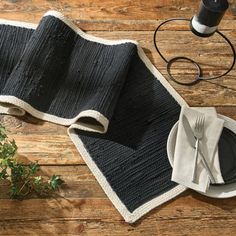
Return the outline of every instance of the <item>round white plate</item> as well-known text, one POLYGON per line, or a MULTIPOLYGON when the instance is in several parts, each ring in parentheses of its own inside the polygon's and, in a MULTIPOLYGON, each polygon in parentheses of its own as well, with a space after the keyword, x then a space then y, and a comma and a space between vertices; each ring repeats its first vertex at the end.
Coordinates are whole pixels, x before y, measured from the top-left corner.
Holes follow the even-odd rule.
MULTIPOLYGON (((221 185, 213 186, 215 185, 210 185, 210 186, 206 193, 204 193, 200 192, 200 193, 209 197, 216 198, 228 198, 236 196, 236 183, 232 183, 230 184, 221 185)), ((172 128, 169 135, 167 142, 167 152, 169 161, 172 167, 173 163, 174 153, 176 140, 178 125, 178 121, 172 128)), ((222 115, 217 116, 225 121, 224 126, 225 127, 236 133, 236 121, 227 117, 222 115)))

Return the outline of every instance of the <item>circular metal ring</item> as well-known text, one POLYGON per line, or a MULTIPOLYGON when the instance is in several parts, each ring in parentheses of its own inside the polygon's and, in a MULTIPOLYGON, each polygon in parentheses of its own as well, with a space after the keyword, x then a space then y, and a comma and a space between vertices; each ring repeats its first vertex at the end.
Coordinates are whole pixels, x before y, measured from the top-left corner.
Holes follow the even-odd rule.
POLYGON ((169 61, 162 53, 158 47, 156 41, 157 32, 159 31, 162 26, 169 22, 176 21, 191 21, 191 19, 185 18, 173 18, 164 21, 157 27, 154 33, 154 45, 156 50, 162 59, 167 63, 167 67, 168 73, 171 79, 177 83, 183 85, 192 85, 202 80, 211 80, 215 79, 220 78, 226 75, 233 69, 235 64, 236 64, 236 52, 232 43, 231 42, 224 34, 217 30, 215 33, 216 33, 225 40, 226 43, 230 46, 232 53, 233 60, 232 61, 231 65, 226 71, 219 75, 207 77, 203 77, 202 75, 202 71, 198 63, 186 57, 177 57, 173 58, 169 61), (196 77, 194 81, 190 83, 186 83, 178 81, 175 79, 173 77, 170 72, 170 67, 175 61, 180 59, 181 58, 187 60, 193 63, 197 68, 200 74, 200 76, 196 77))
POLYGON ((193 85, 199 82, 202 74, 202 72, 201 68, 198 63, 191 59, 187 57, 182 56, 178 56, 171 59, 167 62, 167 72, 169 76, 170 79, 177 83, 181 85, 193 85), (195 76, 193 81, 189 82, 183 82, 178 80, 173 77, 170 70, 171 70, 171 68, 172 64, 180 60, 183 60, 191 62, 196 68, 197 70, 197 75, 195 76))

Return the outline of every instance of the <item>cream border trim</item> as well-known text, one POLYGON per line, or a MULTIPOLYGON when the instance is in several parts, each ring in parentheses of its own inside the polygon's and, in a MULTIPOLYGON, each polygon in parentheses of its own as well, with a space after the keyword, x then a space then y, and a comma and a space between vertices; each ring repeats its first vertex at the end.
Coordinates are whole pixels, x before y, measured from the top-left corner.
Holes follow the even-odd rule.
MULTIPOLYGON (((186 187, 179 185, 164 194, 149 201, 144 204, 131 213, 125 206, 113 190, 107 181, 105 177, 96 165, 84 146, 82 142, 76 133, 74 129, 81 129, 81 126, 78 124, 73 124, 73 122, 75 118, 69 120, 58 117, 38 111, 23 101, 17 98, 10 96, 0 96, 0 101, 7 103, 11 103, 19 107, 19 102, 23 109, 40 119, 64 125, 72 124, 71 126, 68 129, 68 134, 80 153, 86 163, 109 198, 120 213, 124 218, 126 222, 130 223, 134 222, 140 218, 145 214, 156 207, 172 199, 187 189, 186 187)), ((126 43, 132 43, 136 45, 138 50, 138 54, 140 58, 145 64, 150 71, 162 84, 180 105, 189 106, 184 100, 167 81, 151 62, 145 54, 143 50, 139 45, 137 41, 129 40, 109 40, 93 36, 86 33, 79 29, 78 27, 59 12, 55 11, 48 11, 44 16, 50 15, 55 17, 61 20, 82 37, 87 40, 107 45, 114 45, 126 43)), ((37 25, 24 22, 11 21, 5 20, 0 20, 0 24, 10 25, 22 27, 35 29, 37 25)), ((104 117, 103 122, 108 125, 109 121, 104 117)), ((98 112, 98 116, 104 116, 98 112)), ((88 127, 85 128, 88 130, 88 127)))
POLYGON ((19 27, 31 29, 35 29, 37 28, 37 24, 35 24, 27 22, 16 21, 12 20, 0 19, 0 24, 3 25, 9 25, 19 27))
POLYGON ((109 120, 99 112, 94 110, 86 110, 79 113, 76 117, 69 119, 59 117, 39 111, 26 102, 14 96, 0 95, 0 103, 1 107, 0 111, 6 111, 3 113, 11 115, 24 115, 24 111, 28 112, 28 113, 37 118, 40 119, 51 122, 67 126, 72 125, 72 124, 77 125, 76 127, 83 130, 95 132, 104 133, 108 130, 109 120), (84 117, 90 117, 98 121, 102 126, 98 126, 85 124, 79 121, 79 119, 84 117))

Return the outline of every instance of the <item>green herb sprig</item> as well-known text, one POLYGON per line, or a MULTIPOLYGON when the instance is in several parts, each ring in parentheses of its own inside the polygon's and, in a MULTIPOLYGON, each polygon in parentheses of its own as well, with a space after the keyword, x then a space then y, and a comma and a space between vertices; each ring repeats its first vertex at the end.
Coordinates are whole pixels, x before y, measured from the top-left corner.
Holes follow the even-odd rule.
POLYGON ((14 140, 10 141, 7 135, 5 127, 0 124, 0 181, 4 180, 9 182, 10 190, 10 198, 21 199, 28 195, 32 193, 36 193, 37 195, 46 196, 55 191, 59 189, 59 187, 65 182, 59 177, 61 176, 54 175, 49 178, 44 176, 38 175, 39 171, 40 171, 40 167, 37 162, 32 162, 27 165, 22 163, 18 162, 15 156, 17 150, 17 146, 14 140))

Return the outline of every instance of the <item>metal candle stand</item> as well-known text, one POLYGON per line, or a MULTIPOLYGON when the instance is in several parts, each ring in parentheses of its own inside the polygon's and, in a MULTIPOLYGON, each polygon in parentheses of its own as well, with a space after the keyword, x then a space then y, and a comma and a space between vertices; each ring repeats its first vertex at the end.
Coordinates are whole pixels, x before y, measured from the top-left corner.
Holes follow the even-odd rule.
POLYGON ((224 76, 228 74, 233 68, 235 64, 236 59, 236 55, 235 50, 233 45, 227 37, 217 29, 217 27, 222 19, 224 14, 228 7, 228 0, 202 0, 199 11, 192 19, 184 18, 177 18, 169 19, 161 23, 156 29, 154 35, 154 44, 156 49, 158 53, 161 57, 167 64, 167 72, 171 80, 179 84, 184 85, 193 85, 203 80, 211 80, 219 78, 224 76), (220 75, 214 76, 204 77, 202 74, 202 70, 199 64, 195 61, 187 57, 183 56, 178 56, 171 59, 167 60, 160 51, 157 45, 156 41, 156 37, 157 33, 162 26, 167 23, 171 22, 174 21, 186 21, 190 22, 190 28, 193 33, 198 36, 203 37, 209 37, 216 33, 223 38, 230 47, 231 48, 233 60, 231 65, 227 71, 220 75), (190 82, 185 82, 177 80, 171 73, 171 67, 175 62, 180 61, 184 61, 182 60, 190 62, 196 67, 197 71, 197 76, 190 82))

